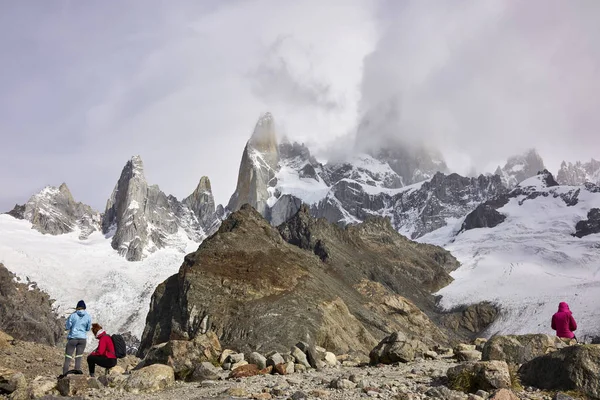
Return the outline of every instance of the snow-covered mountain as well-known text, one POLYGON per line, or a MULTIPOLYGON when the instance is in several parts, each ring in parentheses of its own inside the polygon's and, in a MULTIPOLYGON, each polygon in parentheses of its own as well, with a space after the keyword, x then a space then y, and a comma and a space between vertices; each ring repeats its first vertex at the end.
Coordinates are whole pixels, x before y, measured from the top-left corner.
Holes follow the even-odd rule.
POLYGON ((193 194, 180 203, 174 196, 168 196, 155 185, 148 185, 144 175, 142 160, 138 155, 126 163, 119 180, 108 202, 102 221, 102 232, 112 239, 111 246, 129 261, 138 261, 160 248, 177 248, 182 252, 189 240, 199 243, 213 230, 218 228, 216 213, 210 183, 207 177, 203 177, 193 194))
POLYGON ((563 161, 557 175, 557 180, 560 184, 567 185, 581 185, 587 182, 598 184, 600 184, 600 161, 593 159, 589 162, 583 163, 579 161, 572 163, 563 161))
POLYGON ((535 176, 546 168, 542 159, 535 149, 531 149, 522 154, 513 156, 508 159, 504 167, 498 166, 495 172, 496 175, 500 176, 504 185, 509 188, 514 188, 521 182, 531 177, 535 176))
POLYGON ((71 232, 59 235, 43 234, 32 228, 31 222, 17 219, 5 214, 0 214, 0 260, 9 270, 25 280, 30 279, 37 282, 39 288, 45 291, 55 300, 59 313, 68 313, 80 299, 84 299, 94 320, 99 322, 111 332, 131 332, 139 338, 142 334, 152 294, 157 285, 178 270, 185 254, 197 250, 198 243, 188 240, 183 249, 167 248, 158 250, 138 262, 129 262, 110 247, 110 241, 98 229, 81 240, 81 230, 77 227, 71 232))
POLYGON ((600 295, 600 187, 590 183, 580 186, 559 186, 548 171, 522 182, 511 192, 485 203, 471 214, 445 227, 421 237, 419 241, 443 246, 453 254, 463 265, 451 274, 456 280, 439 292, 442 307, 449 308, 485 301, 494 302, 502 308, 501 316, 490 328, 488 333, 553 333, 550 327, 550 319, 560 301, 568 302, 579 324, 578 337, 600 333, 600 311, 597 306, 600 295))
MULTIPOLYGON (((446 225, 448 221, 463 217, 480 203, 507 191, 498 176, 467 178, 454 174, 446 175, 434 169, 436 165, 443 169, 445 165, 441 161, 435 162, 419 153, 410 157, 409 161, 428 159, 429 170, 418 172, 426 179, 412 185, 404 186, 406 176, 401 176, 390 164, 406 167, 401 161, 395 158, 400 150, 379 152, 379 158, 366 154, 358 154, 348 157, 346 161, 322 164, 313 157, 307 147, 301 144, 284 141, 278 145, 275 132, 273 116, 267 113, 259 121, 243 153, 236 191, 229 202, 228 211, 235 211, 245 202, 249 203, 274 225, 278 225, 294 215, 303 203, 309 205, 313 216, 325 218, 329 221, 343 225, 361 222, 372 216, 386 216, 391 218, 393 226, 402 233, 412 238, 418 237, 446 225)), ((416 179, 416 163, 410 169, 412 178, 416 179)))
POLYGON ((33 195, 25 205, 17 205, 8 214, 18 219, 23 219, 32 223, 32 227, 45 234, 58 235, 72 232, 76 230, 80 232, 80 239, 84 240, 94 231, 100 230, 101 215, 90 207, 82 203, 75 201, 65 182, 58 187, 48 186, 38 193, 33 195))

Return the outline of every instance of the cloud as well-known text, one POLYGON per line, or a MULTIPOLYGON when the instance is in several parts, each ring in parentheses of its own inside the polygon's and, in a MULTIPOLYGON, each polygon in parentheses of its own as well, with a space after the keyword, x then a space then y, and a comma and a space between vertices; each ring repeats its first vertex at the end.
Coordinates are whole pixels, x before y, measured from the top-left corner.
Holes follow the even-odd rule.
POLYGON ((375 49, 365 60, 360 109, 362 124, 359 133, 367 141, 384 142, 391 138, 436 145, 446 152, 461 153, 480 169, 492 159, 501 159, 530 147, 537 147, 555 167, 559 158, 590 158, 593 148, 600 149, 600 114, 593 111, 600 106, 598 72, 600 68, 600 3, 593 1, 582 1, 566 4, 560 1, 505 2, 501 1, 472 2, 464 1, 443 3, 425 0, 400 2, 388 1, 382 6, 380 24, 382 33, 375 49))
POLYGON ((3 56, 0 101, 0 210, 10 209, 15 201, 23 202, 43 185, 67 182, 76 198, 102 210, 126 160, 139 153, 144 159, 148 181, 181 198, 191 193, 202 174, 210 176, 218 202, 226 203, 235 186, 242 150, 260 113, 271 110, 283 135, 306 143, 318 153, 332 144, 340 154, 351 148, 355 133, 369 145, 386 144, 390 137, 440 147, 450 167, 466 173, 474 166, 481 170, 527 148, 536 146, 552 169, 564 158, 569 160, 599 158, 600 54, 600 3, 594 0, 508 2, 497 0, 483 2, 391 1, 347 0, 288 2, 273 0, 239 1, 118 2, 86 3, 64 0, 51 4, 12 2, 0 5, 0 52, 3 56))
POLYGON ((306 142, 345 133, 355 124, 363 57, 370 51, 375 40, 373 10, 371 1, 287 2, 260 0, 236 1, 113 3, 114 7, 63 1, 60 6, 40 7, 7 4, 0 13, 0 47, 9 63, 0 76, 3 92, 0 96, 0 129, 4 145, 0 147, 0 168, 11 173, 0 175, 0 187, 11 196, 0 195, 0 210, 11 208, 16 195, 23 202, 43 185, 67 182, 76 198, 102 210, 124 164, 133 155, 142 155, 148 181, 181 198, 191 193, 202 175, 209 175, 218 202, 226 203, 235 188, 241 153, 261 112, 271 111, 287 136, 306 142))

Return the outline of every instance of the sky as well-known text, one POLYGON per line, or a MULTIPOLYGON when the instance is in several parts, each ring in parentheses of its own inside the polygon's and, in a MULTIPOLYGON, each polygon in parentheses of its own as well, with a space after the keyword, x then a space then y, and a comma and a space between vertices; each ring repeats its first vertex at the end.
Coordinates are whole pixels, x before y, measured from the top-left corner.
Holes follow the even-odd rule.
POLYGON ((26 2, 0 2, 0 211, 7 211, 46 185, 67 184, 76 199, 102 211, 124 165, 134 154, 142 157, 148 182, 181 199, 191 193, 204 174, 210 178, 217 203, 227 203, 235 188, 242 151, 260 115, 268 110, 274 115, 279 135, 303 142, 325 159, 332 149, 353 150, 354 139, 385 145, 391 137, 440 148, 451 170, 491 172, 509 156, 535 146, 554 172, 562 160, 600 159, 600 2, 595 0, 469 1, 341 0, 292 2, 279 0, 201 1, 115 1, 94 2, 33 0, 26 2), (362 129, 365 121, 376 121, 376 128, 362 129))

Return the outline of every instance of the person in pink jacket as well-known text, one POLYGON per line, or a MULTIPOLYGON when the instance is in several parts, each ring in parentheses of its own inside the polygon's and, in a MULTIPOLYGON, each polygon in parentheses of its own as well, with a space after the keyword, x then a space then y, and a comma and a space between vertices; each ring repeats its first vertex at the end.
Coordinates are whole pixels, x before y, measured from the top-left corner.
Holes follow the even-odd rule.
POLYGON ((554 314, 552 318, 551 325, 552 329, 556 331, 556 335, 560 338, 569 339, 576 339, 574 332, 577 328, 576 322, 566 302, 559 302, 558 312, 554 314))

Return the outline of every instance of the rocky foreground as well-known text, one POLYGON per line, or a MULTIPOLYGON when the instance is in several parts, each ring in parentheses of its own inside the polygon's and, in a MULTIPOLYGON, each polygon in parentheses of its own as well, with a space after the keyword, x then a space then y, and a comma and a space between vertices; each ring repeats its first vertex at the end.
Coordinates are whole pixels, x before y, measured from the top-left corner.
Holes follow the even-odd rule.
POLYGON ((222 348, 215 334, 208 332, 190 341, 173 340, 151 348, 144 360, 129 356, 105 374, 100 367, 97 379, 84 375, 71 375, 58 381, 55 375, 60 369, 62 351, 56 347, 16 340, 0 332, 0 397, 15 400, 25 399, 88 398, 157 399, 197 400, 214 398, 227 399, 241 398, 254 399, 348 399, 371 398, 408 400, 429 399, 468 400, 491 399, 599 399, 600 345, 567 345, 558 338, 545 335, 497 336, 489 340, 478 339, 472 344, 461 344, 452 349, 438 346, 432 349, 415 348, 415 340, 401 333, 392 334, 380 342, 371 352, 368 360, 344 355, 335 355, 325 349, 300 342, 287 352, 252 353, 246 354, 222 348))

